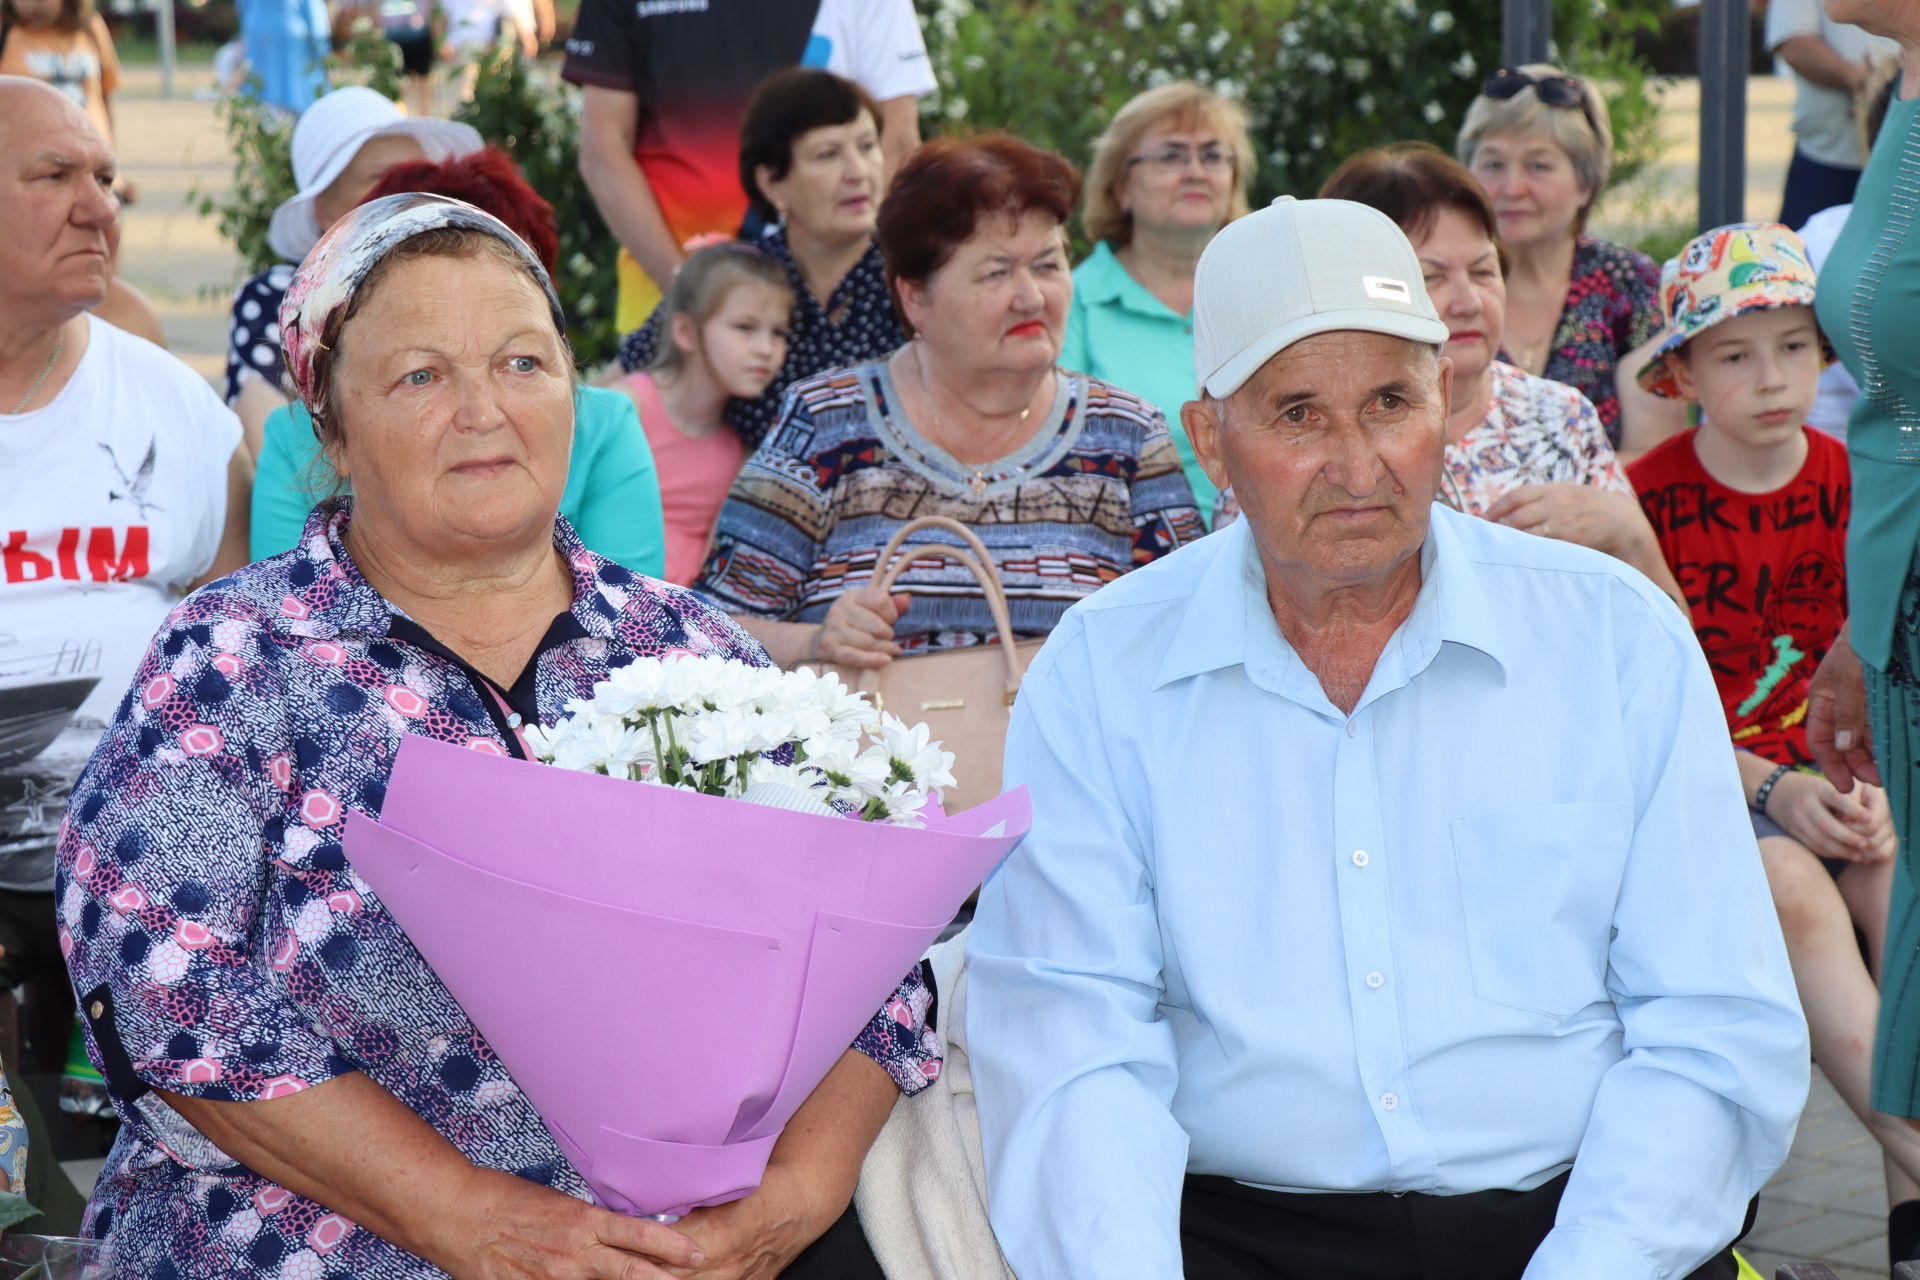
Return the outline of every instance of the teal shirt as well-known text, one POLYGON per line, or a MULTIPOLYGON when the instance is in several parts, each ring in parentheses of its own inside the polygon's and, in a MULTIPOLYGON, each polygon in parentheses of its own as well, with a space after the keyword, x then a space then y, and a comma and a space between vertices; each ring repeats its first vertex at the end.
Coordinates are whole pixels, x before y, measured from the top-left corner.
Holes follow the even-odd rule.
MULTIPOLYGON (((631 400, 622 391, 583 386, 577 390, 574 441, 560 509, 587 548, 636 572, 657 578, 664 572, 665 544, 659 488, 653 458, 631 400)), ((312 507, 335 491, 336 478, 311 428, 306 407, 297 404, 276 410, 266 420, 251 504, 250 554, 255 561, 294 548, 312 507)))
POLYGON ((1074 292, 1059 364, 1069 370, 1089 374, 1144 398, 1162 411, 1204 520, 1210 527, 1217 488, 1202 470, 1180 420, 1180 407, 1194 396, 1197 383, 1193 358, 1192 316, 1176 314, 1129 274, 1109 245, 1103 241, 1073 272, 1074 292))
POLYGON ((1852 644, 1865 662, 1881 671, 1888 669, 1897 603, 1920 540, 1920 347, 1912 338, 1920 329, 1920 233, 1913 214, 1920 201, 1920 99, 1891 102, 1878 142, 1860 180, 1851 214, 1819 274, 1816 309, 1822 330, 1863 391, 1852 413, 1847 435, 1853 490, 1847 569, 1852 644))

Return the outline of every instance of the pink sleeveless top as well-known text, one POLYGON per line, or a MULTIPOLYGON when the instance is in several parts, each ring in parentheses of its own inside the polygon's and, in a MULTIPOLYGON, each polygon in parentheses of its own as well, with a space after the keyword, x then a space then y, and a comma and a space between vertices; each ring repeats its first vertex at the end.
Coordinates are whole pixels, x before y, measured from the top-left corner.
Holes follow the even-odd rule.
POLYGON ((665 577, 668 582, 688 587, 698 577, 718 514, 747 455, 737 433, 727 428, 703 438, 688 438, 672 423, 651 375, 640 371, 617 383, 635 399, 643 431, 653 454, 660 487, 665 537, 665 577))

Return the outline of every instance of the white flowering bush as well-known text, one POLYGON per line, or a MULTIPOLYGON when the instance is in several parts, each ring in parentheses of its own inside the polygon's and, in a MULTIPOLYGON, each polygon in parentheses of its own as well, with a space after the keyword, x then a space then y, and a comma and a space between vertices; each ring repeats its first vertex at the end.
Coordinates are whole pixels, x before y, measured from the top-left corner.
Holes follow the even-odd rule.
MULTIPOLYGON (((1259 167, 1251 192, 1255 208, 1279 194, 1311 195, 1342 159, 1365 147, 1405 139, 1427 139, 1450 151, 1465 109, 1500 58, 1502 0, 917 0, 941 90, 923 106, 923 130, 1004 128, 1085 166, 1105 121, 1132 95, 1172 79, 1191 78, 1247 105, 1259 167)), ((1647 71, 1629 46, 1634 32, 1653 29, 1669 0, 1555 0, 1554 29, 1561 64, 1606 84, 1617 152, 1614 180, 1627 178, 1656 152, 1658 139, 1647 71)))
POLYGON ((931 792, 954 786, 952 755, 931 739, 924 723, 910 727, 893 715, 878 715, 863 695, 849 691, 838 678, 803 667, 791 672, 704 656, 642 658, 611 673, 588 699, 574 699, 552 729, 529 728, 528 743, 537 758, 560 767, 772 806, 902 825, 919 825, 931 792))

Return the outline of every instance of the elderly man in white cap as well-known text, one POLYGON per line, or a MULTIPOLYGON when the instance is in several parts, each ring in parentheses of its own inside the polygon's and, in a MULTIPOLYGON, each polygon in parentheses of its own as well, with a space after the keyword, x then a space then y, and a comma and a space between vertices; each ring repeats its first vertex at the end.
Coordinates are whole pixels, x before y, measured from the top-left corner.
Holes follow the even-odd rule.
POLYGON ((485 144, 476 130, 460 122, 403 116, 396 103, 370 88, 350 85, 327 94, 302 113, 292 136, 291 157, 297 191, 274 210, 269 227, 269 245, 284 261, 244 282, 235 293, 226 370, 225 398, 242 420, 250 456, 258 457, 265 418, 288 401, 277 328, 278 310, 295 269, 328 227, 367 196, 391 167, 413 160, 445 161, 478 151, 485 144))
POLYGON ((1385 215, 1351 202, 1281 200, 1221 231, 1198 263, 1195 305, 1200 397, 1181 414, 1209 476, 1240 494, 1242 522, 1110 585, 1069 612, 1029 671, 1011 725, 1005 772, 1034 796, 1034 829, 984 889, 971 939, 967 1024, 996 1235, 1020 1280, 1645 1280, 1736 1275, 1730 1247, 1759 1188, 1784 1157, 1809 1083, 1806 1033, 1706 664, 1674 605, 1620 560, 1459 515, 1435 504, 1452 375, 1412 247, 1385 215))

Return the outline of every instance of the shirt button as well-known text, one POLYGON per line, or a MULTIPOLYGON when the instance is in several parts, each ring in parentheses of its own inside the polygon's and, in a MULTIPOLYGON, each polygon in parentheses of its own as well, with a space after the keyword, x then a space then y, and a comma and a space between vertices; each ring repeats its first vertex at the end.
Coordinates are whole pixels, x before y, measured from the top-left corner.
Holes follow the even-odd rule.
POLYGON ((105 1008, 103 1001, 96 1000, 89 1005, 89 1014, 92 1019, 97 1021, 104 1016, 105 1008))
POLYGON ((1385 980, 1384 975, 1378 971, 1374 971, 1367 974, 1365 978, 1365 982, 1370 988, 1377 989, 1381 988, 1384 984, 1385 980))
POLYGON ((1351 861, 1357 867, 1366 867, 1370 861, 1370 855, 1364 850, 1355 850, 1351 855, 1351 861))
POLYGON ((311 1023, 309 1029, 317 1037, 325 1038, 329 1035, 325 1026, 316 1021, 311 1023))
POLYGON ((1345 729, 1346 733, 1349 738, 1357 736, 1357 722, 1350 719, 1346 722, 1345 729))
POLYGON ((1380 1098, 1380 1105, 1384 1110, 1391 1111, 1397 1108, 1399 1100, 1396 1094, 1390 1092, 1382 1094, 1380 1098))

